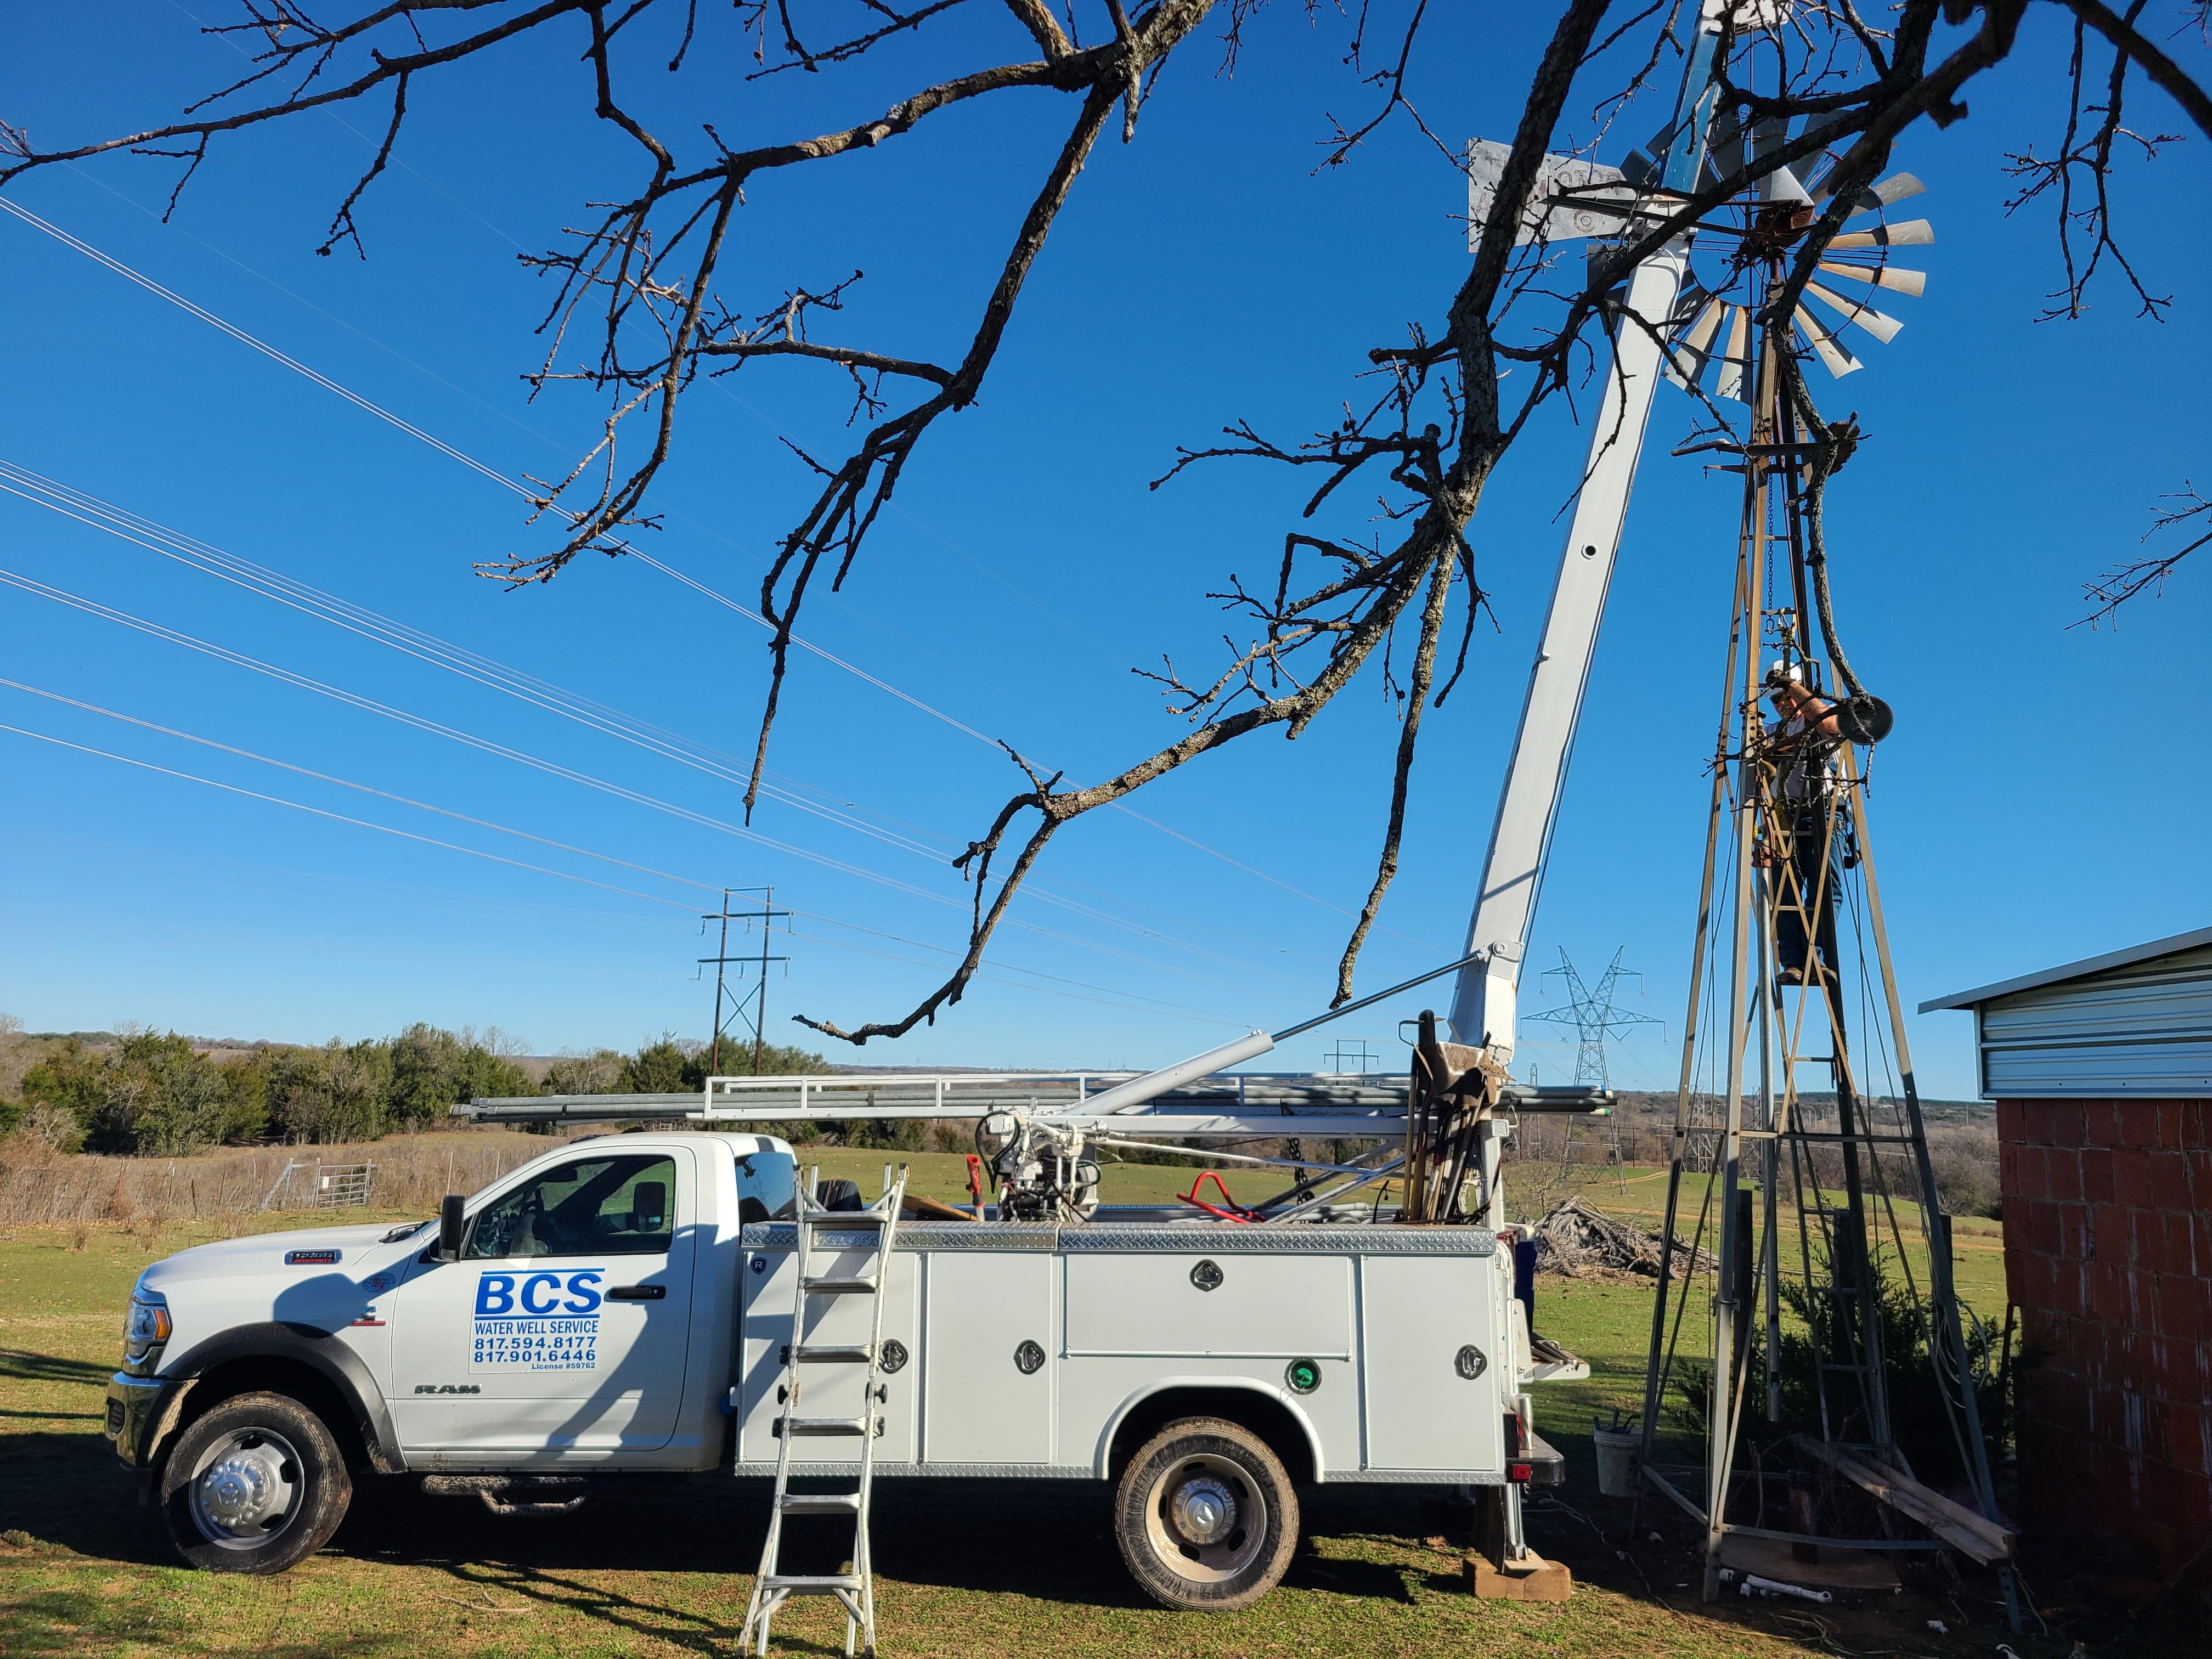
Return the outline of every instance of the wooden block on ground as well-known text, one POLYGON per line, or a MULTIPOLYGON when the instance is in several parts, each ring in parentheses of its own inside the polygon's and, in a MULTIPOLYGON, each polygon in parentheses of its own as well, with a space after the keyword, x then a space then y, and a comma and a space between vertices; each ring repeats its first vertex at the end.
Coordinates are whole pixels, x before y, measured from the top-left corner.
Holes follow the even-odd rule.
POLYGON ((1531 1552, 1509 1571, 1500 1571, 1486 1555, 1475 1552, 1464 1559, 1468 1588, 1477 1597, 1540 1602, 1565 1602, 1569 1599, 1572 1586, 1571 1571, 1564 1565, 1548 1561, 1531 1552))

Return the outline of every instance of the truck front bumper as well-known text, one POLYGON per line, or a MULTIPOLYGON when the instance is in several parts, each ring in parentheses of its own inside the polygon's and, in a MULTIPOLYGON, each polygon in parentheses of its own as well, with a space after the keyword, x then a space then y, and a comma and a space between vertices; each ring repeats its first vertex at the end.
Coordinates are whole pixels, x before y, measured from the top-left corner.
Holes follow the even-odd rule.
POLYGON ((135 1476, 143 1504, 150 1488, 155 1437, 169 1390, 175 1385, 156 1378, 138 1377, 119 1371, 111 1376, 106 1393, 103 1432, 112 1443, 119 1463, 135 1476))

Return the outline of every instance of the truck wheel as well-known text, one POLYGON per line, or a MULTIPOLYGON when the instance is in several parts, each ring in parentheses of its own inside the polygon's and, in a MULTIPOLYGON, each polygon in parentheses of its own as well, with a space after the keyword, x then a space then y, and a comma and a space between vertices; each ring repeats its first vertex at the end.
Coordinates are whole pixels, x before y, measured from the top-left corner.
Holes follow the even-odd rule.
POLYGON ((1282 1578, 1296 1547, 1299 1522, 1297 1499, 1285 1467, 1266 1443, 1247 1429, 1223 1419, 1190 1418, 1170 1422, 1135 1455, 1117 1485, 1115 1503, 1115 1536, 1126 1565, 1140 1587, 1164 1606, 1181 1610, 1236 1610, 1256 1601, 1282 1578))
POLYGON ((172 1542, 189 1563, 208 1570, 258 1574, 280 1573, 323 1547, 347 1511, 352 1490, 349 1474, 330 1431, 317 1413, 283 1395, 257 1391, 224 1401, 190 1424, 177 1439, 163 1466, 159 1488, 161 1510, 172 1542))

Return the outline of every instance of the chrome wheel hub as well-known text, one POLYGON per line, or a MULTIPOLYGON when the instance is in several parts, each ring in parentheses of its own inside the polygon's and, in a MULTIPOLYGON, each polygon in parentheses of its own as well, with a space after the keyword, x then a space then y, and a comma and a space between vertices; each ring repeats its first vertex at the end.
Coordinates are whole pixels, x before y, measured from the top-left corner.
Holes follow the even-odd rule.
POLYGON ((234 1547, 263 1542, 289 1520, 300 1492, 301 1464, 296 1452, 282 1437, 263 1431, 243 1431, 212 1449, 190 1487, 191 1509, 202 1531, 215 1541, 234 1547))
POLYGON ((1186 1480, 1177 1488, 1170 1502, 1170 1514, 1175 1528, 1189 1542, 1201 1546, 1216 1544, 1235 1528, 1238 1510, 1237 1498, 1224 1480, 1207 1473, 1186 1480))
POLYGON ((1209 1451, 1186 1456, 1158 1474, 1145 1499, 1145 1526, 1152 1556, 1168 1572, 1196 1583, 1218 1583, 1234 1579, 1262 1557, 1270 1528, 1270 1511, 1265 1493, 1232 1459, 1209 1451))

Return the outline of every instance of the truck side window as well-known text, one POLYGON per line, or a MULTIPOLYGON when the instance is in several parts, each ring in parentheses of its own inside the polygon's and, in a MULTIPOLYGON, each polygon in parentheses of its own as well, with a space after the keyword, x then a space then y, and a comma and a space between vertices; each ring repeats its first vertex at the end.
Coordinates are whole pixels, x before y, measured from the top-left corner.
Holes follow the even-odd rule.
POLYGON ((797 1174, 795 1162, 788 1156, 763 1152, 736 1158, 739 1224, 791 1217, 796 1213, 797 1174))
POLYGON ((676 1166, 669 1157, 602 1155, 558 1166, 495 1200, 477 1215, 463 1255, 470 1260, 667 1253, 672 1238, 676 1166))

